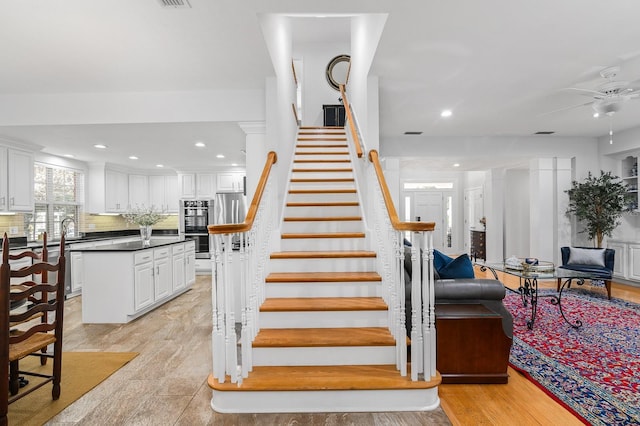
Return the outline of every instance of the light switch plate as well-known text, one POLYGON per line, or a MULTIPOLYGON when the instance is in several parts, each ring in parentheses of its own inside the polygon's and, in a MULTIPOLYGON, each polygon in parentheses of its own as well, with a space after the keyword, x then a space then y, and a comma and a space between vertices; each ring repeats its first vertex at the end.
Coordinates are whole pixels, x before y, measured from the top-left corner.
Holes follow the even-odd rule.
POLYGON ((12 235, 17 235, 18 233, 18 227, 13 226, 15 227, 10 227, 9 230, 9 234, 12 235))

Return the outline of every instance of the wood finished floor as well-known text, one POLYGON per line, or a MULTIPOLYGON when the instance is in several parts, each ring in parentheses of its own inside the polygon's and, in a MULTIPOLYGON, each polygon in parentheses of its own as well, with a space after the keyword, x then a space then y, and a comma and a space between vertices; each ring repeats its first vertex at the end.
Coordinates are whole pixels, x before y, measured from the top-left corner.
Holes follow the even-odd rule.
MULTIPOLYGON (((211 369, 210 326, 210 276, 199 276, 192 290, 145 316, 127 325, 103 325, 81 324, 81 297, 71 299, 66 302, 64 350, 69 351, 133 351, 141 353, 137 358, 51 420, 49 425, 287 425, 574 425, 581 424, 577 419, 546 395, 522 375, 510 369, 509 383, 505 385, 441 385, 439 389, 442 406, 449 418, 440 410, 429 413, 363 413, 293 414, 221 414, 213 412, 209 405, 211 393, 205 381, 211 369)), ((640 288, 613 283, 613 296, 640 303, 640 288)), ((596 287, 593 291, 605 291, 596 287)))

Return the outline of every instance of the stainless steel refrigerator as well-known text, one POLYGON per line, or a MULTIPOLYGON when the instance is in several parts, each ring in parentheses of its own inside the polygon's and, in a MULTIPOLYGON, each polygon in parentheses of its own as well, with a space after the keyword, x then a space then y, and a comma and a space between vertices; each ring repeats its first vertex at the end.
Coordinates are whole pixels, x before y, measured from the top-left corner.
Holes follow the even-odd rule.
MULTIPOLYGON (((223 193, 217 193, 216 196, 214 206, 214 224, 221 224, 242 223, 245 219, 247 210, 246 201, 246 196, 241 192, 227 192, 223 193)), ((239 237, 234 235, 233 242, 234 248, 239 248, 239 237)))

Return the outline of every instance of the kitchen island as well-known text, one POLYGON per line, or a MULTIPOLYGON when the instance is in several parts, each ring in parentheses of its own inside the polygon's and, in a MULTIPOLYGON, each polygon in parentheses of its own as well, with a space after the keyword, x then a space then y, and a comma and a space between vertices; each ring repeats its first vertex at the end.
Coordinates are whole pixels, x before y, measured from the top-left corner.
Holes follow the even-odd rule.
POLYGON ((72 248, 71 253, 82 253, 82 263, 81 267, 84 283, 82 291, 82 319, 84 323, 126 323, 148 312, 187 291, 195 281, 195 241, 177 239, 152 239, 149 245, 143 245, 142 241, 132 241, 94 247, 72 248))

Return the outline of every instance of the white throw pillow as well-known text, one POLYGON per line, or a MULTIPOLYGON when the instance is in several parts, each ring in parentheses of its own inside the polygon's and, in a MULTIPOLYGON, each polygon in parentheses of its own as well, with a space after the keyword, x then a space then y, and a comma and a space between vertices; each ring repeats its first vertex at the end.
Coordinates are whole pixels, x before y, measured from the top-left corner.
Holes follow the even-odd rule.
POLYGON ((578 248, 570 247, 570 250, 568 264, 571 265, 589 265, 605 267, 605 249, 594 249, 578 248))

